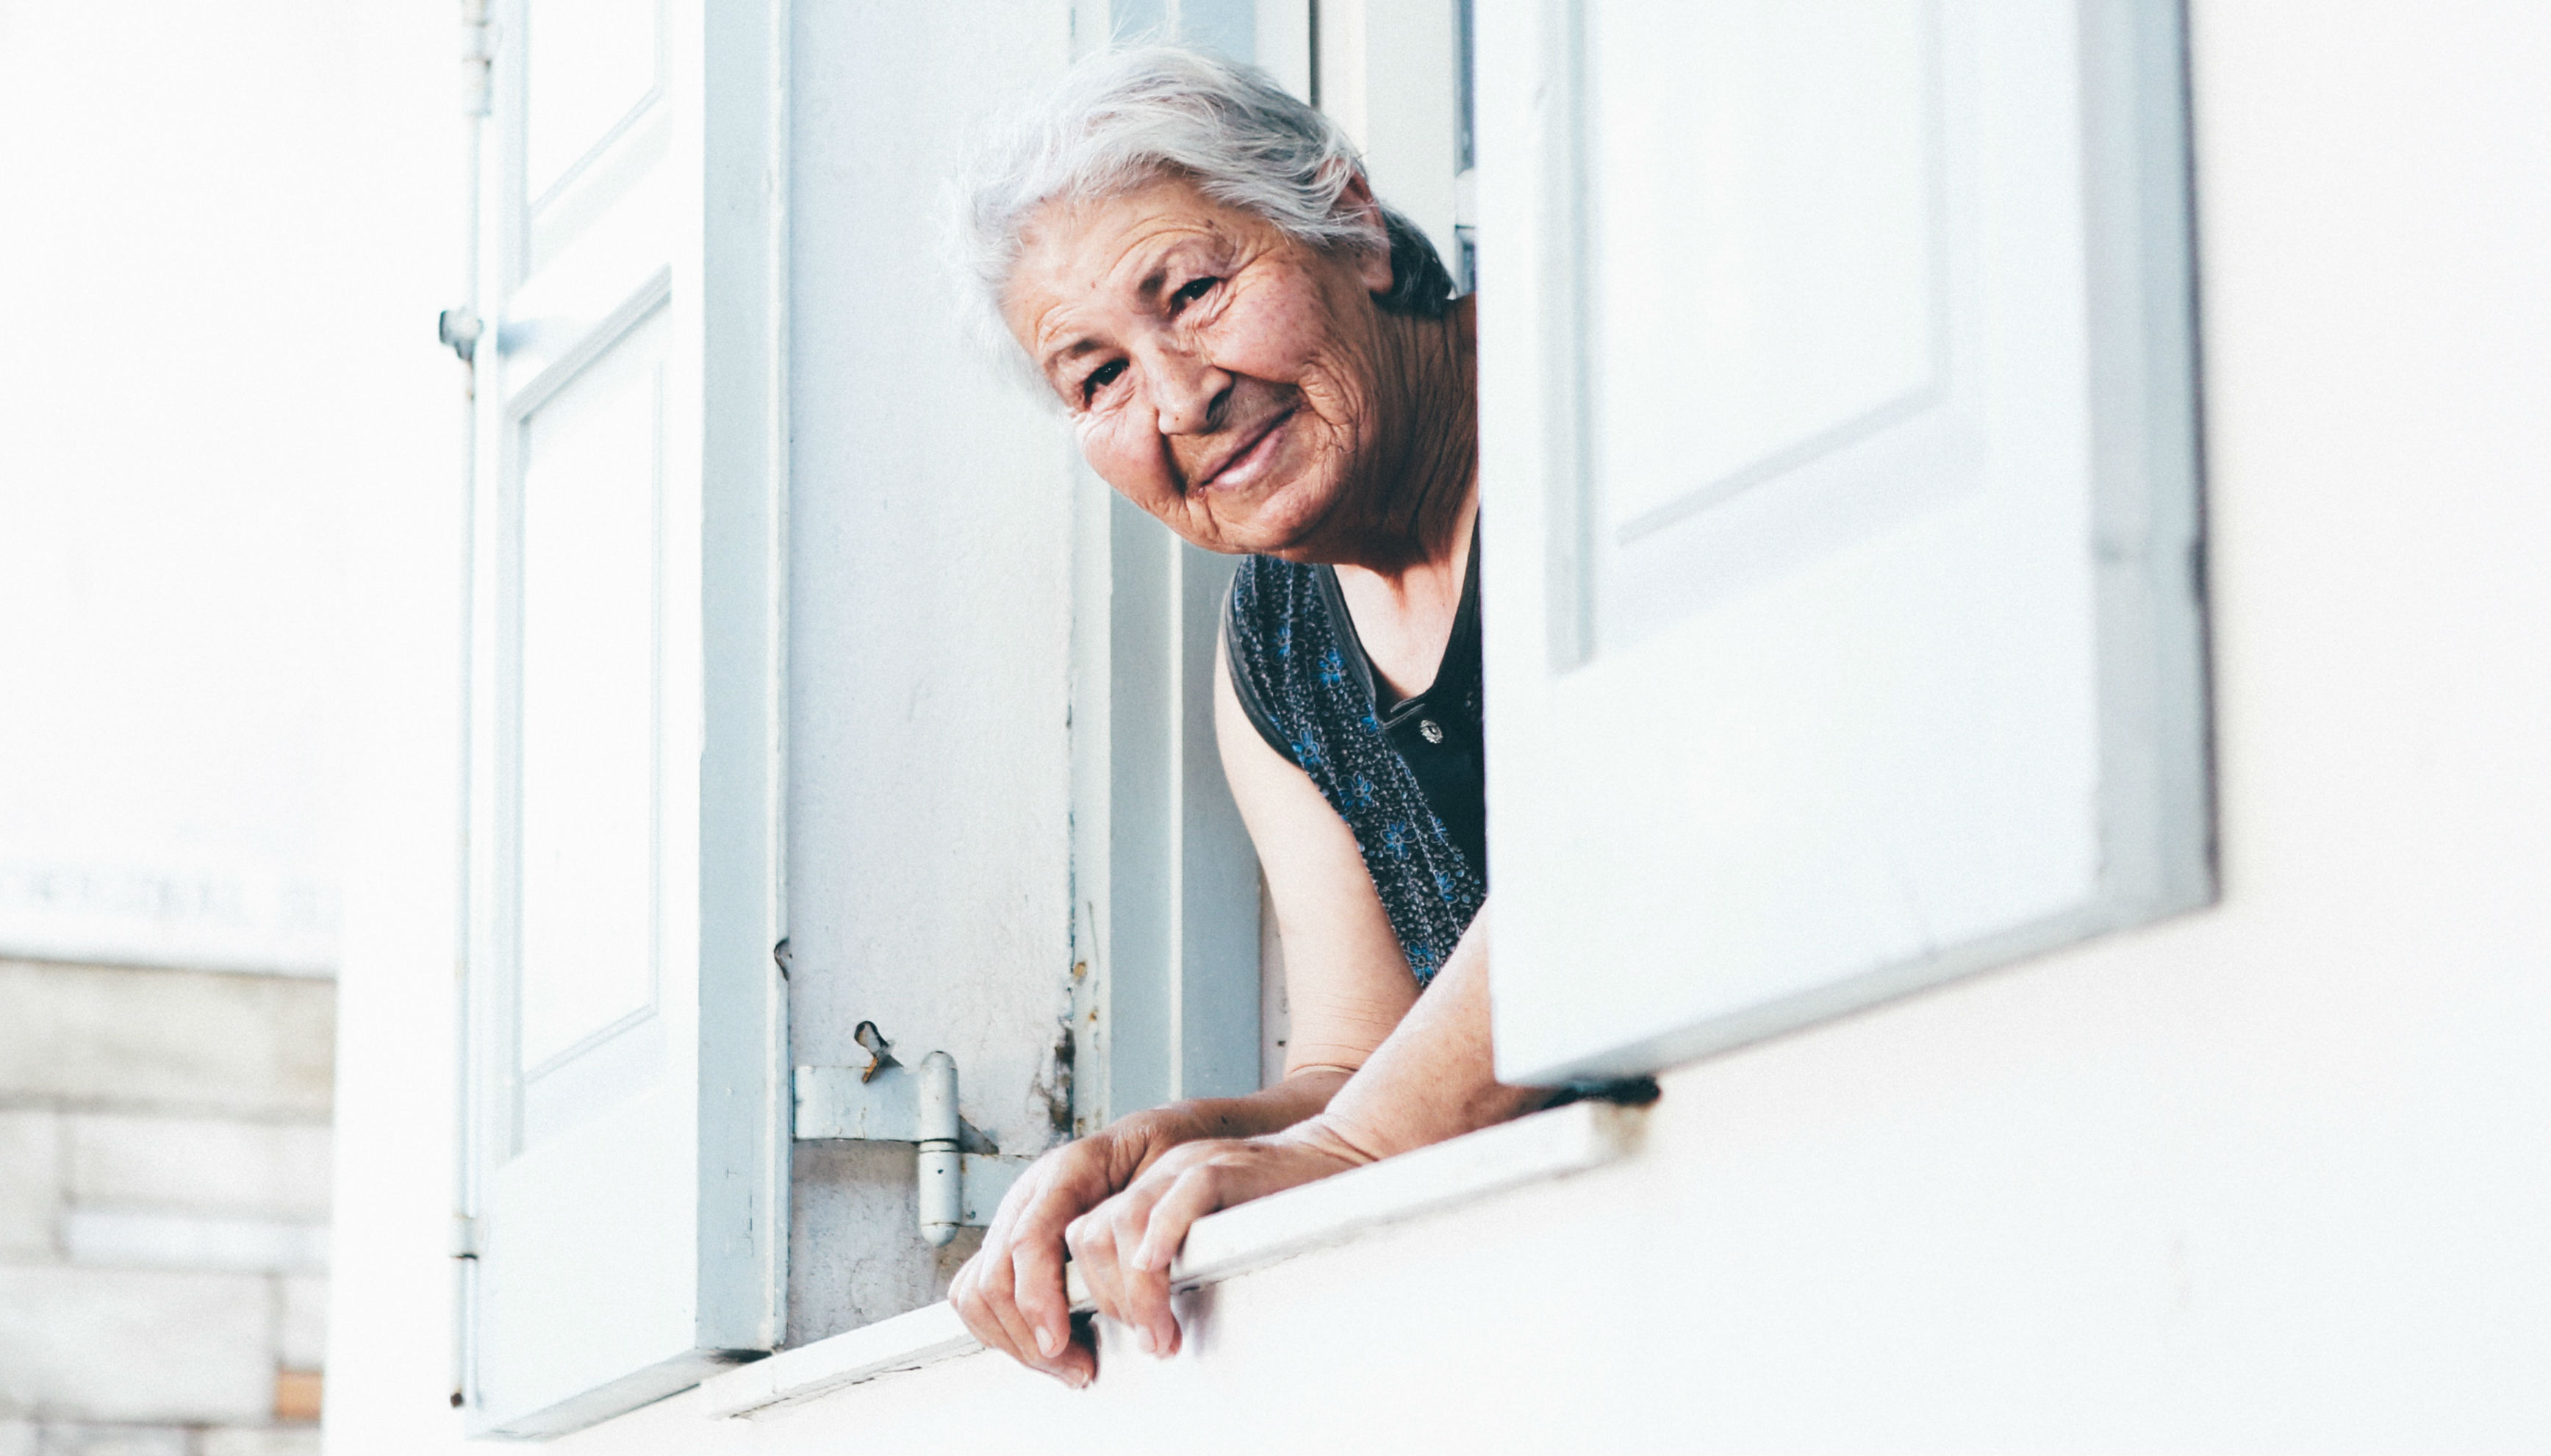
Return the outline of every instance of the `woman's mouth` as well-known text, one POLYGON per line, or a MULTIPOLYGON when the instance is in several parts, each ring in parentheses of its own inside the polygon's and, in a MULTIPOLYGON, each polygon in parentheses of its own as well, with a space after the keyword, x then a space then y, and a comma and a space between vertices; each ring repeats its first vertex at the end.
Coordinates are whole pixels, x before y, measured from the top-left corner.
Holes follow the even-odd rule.
POLYGON ((1232 455, 1210 472, 1197 480, 1196 489, 1207 490, 1240 487, 1254 483, 1266 475, 1281 449, 1285 428, 1296 411, 1287 408, 1257 427, 1254 436, 1244 436, 1232 455))

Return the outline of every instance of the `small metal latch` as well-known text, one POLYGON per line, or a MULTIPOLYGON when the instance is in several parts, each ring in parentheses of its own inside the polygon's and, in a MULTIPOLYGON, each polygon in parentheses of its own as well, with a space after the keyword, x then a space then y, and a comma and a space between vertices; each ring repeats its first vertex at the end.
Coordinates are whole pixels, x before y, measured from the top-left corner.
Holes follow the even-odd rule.
POLYGON ((872 1022, 863 1020, 856 1029, 853 1036, 859 1045, 870 1055, 870 1064, 862 1074, 863 1083, 872 1081, 881 1071, 902 1065, 890 1054, 890 1046, 872 1022))
POLYGON ((797 1141, 839 1139, 914 1144, 918 1151, 919 1225, 926 1242, 944 1247, 961 1226, 984 1226, 1030 1159, 998 1156, 988 1141, 958 1115, 957 1064, 945 1052, 933 1051, 915 1068, 903 1067, 886 1054, 883 1038, 863 1038, 873 1057, 867 1067, 796 1067, 793 1078, 793 1136, 797 1141))

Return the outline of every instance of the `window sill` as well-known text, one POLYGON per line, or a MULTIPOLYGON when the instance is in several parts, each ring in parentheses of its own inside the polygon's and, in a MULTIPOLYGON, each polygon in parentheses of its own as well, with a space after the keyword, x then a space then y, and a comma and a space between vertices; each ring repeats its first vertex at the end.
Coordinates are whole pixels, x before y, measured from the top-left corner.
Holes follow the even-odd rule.
MULTIPOLYGON (((1217 1283, 1381 1226, 1518 1187, 1600 1167, 1635 1149, 1648 1109, 1587 1100, 1570 1104, 1254 1201, 1197 1221, 1171 1275, 1180 1290, 1217 1283)), ((738 1417, 814 1399, 842 1388, 974 1352, 981 1348, 945 1301, 787 1351, 712 1378, 701 1387, 699 1411, 712 1418, 738 1417)), ((1076 1310, 1090 1307, 1075 1274, 1071 1285, 1076 1310)))

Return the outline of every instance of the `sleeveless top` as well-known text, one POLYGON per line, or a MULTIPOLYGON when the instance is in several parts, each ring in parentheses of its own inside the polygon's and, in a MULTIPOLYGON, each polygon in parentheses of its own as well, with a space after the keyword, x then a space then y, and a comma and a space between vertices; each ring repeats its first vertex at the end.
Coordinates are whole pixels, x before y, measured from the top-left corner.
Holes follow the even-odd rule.
POLYGON ((1421 989, 1440 969, 1486 896, 1480 654, 1479 529, 1475 526, 1460 606, 1434 682, 1416 697, 1386 703, 1330 568, 1252 556, 1238 569, 1224 606, 1223 641, 1240 706, 1268 744, 1306 774, 1349 826, 1386 913, 1421 989))

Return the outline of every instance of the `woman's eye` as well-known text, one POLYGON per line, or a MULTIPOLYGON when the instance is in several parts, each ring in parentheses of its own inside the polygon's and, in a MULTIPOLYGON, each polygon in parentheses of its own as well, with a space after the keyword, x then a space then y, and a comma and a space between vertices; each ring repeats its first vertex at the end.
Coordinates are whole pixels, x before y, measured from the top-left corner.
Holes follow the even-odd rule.
POLYGON ((1121 374, 1125 367, 1124 361, 1109 361, 1083 377, 1080 393, 1084 406, 1094 399, 1096 392, 1121 374))
POLYGON ((1181 306, 1198 301, 1221 280, 1215 277, 1206 276, 1197 278, 1180 287, 1173 296, 1173 304, 1181 306))

